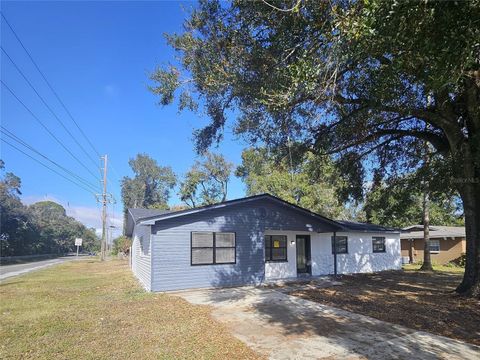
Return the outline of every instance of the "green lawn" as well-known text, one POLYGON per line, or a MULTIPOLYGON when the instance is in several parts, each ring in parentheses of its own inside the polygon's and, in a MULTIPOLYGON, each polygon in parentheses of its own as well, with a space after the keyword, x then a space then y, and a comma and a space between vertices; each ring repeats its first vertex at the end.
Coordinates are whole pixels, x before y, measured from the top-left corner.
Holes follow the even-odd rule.
MULTIPOLYGON (((465 269, 462 267, 457 266, 437 265, 434 264, 433 267, 434 271, 446 272, 451 273, 459 273, 463 274, 465 269)), ((403 264, 403 269, 407 271, 415 271, 420 269, 421 265, 422 264, 405 264, 404 266, 403 264)))
POLYGON ((70 262, 26 275, 10 279, 0 283, 0 359, 53 359, 81 358, 92 359, 176 359, 180 358, 203 359, 221 359, 258 358, 257 354, 229 334, 223 326, 211 318, 209 307, 195 306, 178 297, 172 295, 145 293, 131 276, 127 262, 116 260, 104 263, 90 259, 70 262))

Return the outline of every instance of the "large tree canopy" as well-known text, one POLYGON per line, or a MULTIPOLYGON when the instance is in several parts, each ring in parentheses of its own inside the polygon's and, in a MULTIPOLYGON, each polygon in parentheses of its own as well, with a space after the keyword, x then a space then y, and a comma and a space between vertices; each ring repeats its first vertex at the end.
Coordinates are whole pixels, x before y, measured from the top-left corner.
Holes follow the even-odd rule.
MULTIPOLYGON (((283 199, 331 218, 352 220, 354 212, 347 209, 340 200, 344 191, 345 182, 339 177, 334 164, 325 157, 316 156, 310 152, 298 154, 294 151, 284 154, 272 153, 266 148, 250 148, 243 151, 242 156, 242 164, 237 167, 235 174, 245 183, 247 195, 255 195, 263 193, 269 193, 283 199)), ((352 203, 351 209, 355 209, 352 203)))
POLYGON ((467 259, 464 279, 457 292, 480 296, 480 46, 478 42, 480 35, 480 1, 384 1, 380 0, 348 1, 278 1, 273 5, 258 1, 236 1, 224 4, 216 0, 204 0, 193 10, 182 34, 168 36, 168 41, 180 54, 180 65, 160 68, 152 74, 152 91, 159 95, 161 104, 170 104, 178 93, 180 107, 194 110, 201 104, 211 119, 210 124, 196 133, 197 149, 202 152, 221 137, 229 110, 236 109, 237 118, 233 123, 234 131, 252 142, 259 141, 270 147, 285 143, 288 138, 304 144, 305 148, 315 152, 334 153, 343 161, 342 170, 354 177, 365 173, 360 169, 367 163, 383 173, 384 177, 409 167, 416 168, 424 141, 431 143, 449 173, 443 187, 454 186, 461 196, 465 210, 467 242, 467 259))
POLYGON ((156 208, 167 209, 170 194, 176 183, 176 177, 170 166, 161 166, 153 159, 146 154, 137 154, 136 158, 129 159, 129 164, 134 174, 133 178, 126 176, 122 179, 122 198, 125 211, 129 208, 136 208, 140 207, 147 208, 156 208))
POLYGON ((182 201, 190 207, 194 207, 202 205, 208 205, 224 201, 226 200, 228 192, 228 182, 234 165, 229 162, 221 155, 208 152, 203 157, 201 161, 197 160, 187 173, 181 182, 179 194, 182 201))
MULTIPOLYGON (((416 224, 422 224, 423 220, 422 197, 422 191, 414 183, 413 185, 409 176, 396 179, 388 179, 386 183, 377 184, 367 193, 363 208, 368 222, 399 228, 416 224)), ((435 193, 430 196, 429 212, 431 225, 458 226, 464 226, 463 212, 459 209, 459 199, 454 196, 448 196, 442 193, 435 193)))

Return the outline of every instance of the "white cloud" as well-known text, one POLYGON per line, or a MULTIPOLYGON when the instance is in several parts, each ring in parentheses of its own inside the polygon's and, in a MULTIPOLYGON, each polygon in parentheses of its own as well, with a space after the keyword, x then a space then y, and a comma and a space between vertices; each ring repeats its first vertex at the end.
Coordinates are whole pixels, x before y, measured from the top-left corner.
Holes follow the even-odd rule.
POLYGON ((105 85, 103 90, 105 95, 109 97, 115 98, 116 97, 119 95, 120 92, 119 87, 113 84, 108 84, 106 85, 105 85))

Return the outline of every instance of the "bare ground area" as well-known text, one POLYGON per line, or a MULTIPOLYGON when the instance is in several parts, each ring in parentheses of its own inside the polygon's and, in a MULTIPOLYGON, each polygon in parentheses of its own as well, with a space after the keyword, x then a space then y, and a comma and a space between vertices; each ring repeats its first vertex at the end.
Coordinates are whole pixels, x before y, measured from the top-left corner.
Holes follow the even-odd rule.
POLYGON ((288 294, 320 303, 407 327, 465 341, 473 344, 480 345, 480 300, 468 299, 457 296, 453 291, 462 279, 462 273, 438 271, 432 273, 415 271, 390 271, 373 274, 359 274, 344 276, 339 281, 343 284, 324 288, 317 288, 313 286, 297 287, 288 294))

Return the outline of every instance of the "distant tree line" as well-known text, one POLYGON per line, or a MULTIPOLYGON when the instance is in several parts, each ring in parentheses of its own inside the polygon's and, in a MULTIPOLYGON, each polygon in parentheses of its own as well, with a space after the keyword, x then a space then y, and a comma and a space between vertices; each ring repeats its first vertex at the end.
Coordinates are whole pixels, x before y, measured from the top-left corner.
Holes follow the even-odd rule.
POLYGON ((0 159, 0 169, 3 173, 0 182, 0 256, 38 255, 43 254, 60 254, 75 251, 74 240, 78 237, 83 239, 83 251, 94 251, 100 246, 94 229, 89 229, 73 218, 66 215, 66 210, 60 205, 52 201, 43 201, 27 206, 22 203, 19 197, 21 193, 21 179, 17 176, 10 172, 4 173, 4 162, 0 159))
POLYGON ((331 156, 321 156, 312 152, 302 151, 300 144, 290 143, 273 149, 261 146, 246 148, 242 154, 242 163, 235 167, 221 155, 207 152, 196 161, 183 177, 176 176, 170 166, 159 166, 158 162, 145 154, 139 154, 129 162, 135 177, 124 177, 122 183, 122 195, 125 212, 129 208, 155 208, 173 210, 179 210, 222 202, 227 199, 228 183, 232 174, 240 178, 244 183, 247 196, 268 193, 331 218, 369 222, 399 228, 414 224, 422 224, 423 219, 422 198, 422 191, 417 185, 422 177, 429 179, 431 225, 464 226, 463 210, 459 196, 455 191, 445 192, 437 182, 443 178, 442 169, 433 164, 429 170, 421 169, 385 181, 375 175, 370 183, 356 183, 357 177, 350 177, 342 171, 343 163, 331 156), (183 204, 169 206, 168 202, 176 186, 178 186, 178 195, 183 204))
POLYGON ((123 209, 125 218, 128 208, 140 208, 161 209, 180 210, 193 207, 212 204, 226 200, 229 180, 234 166, 221 155, 206 152, 200 159, 196 161, 183 177, 176 175, 170 166, 160 166, 157 161, 146 154, 139 154, 128 161, 133 173, 133 177, 125 176, 121 182, 123 209), (168 202, 176 185, 180 186, 178 194, 183 204, 178 204, 170 207, 168 202))

